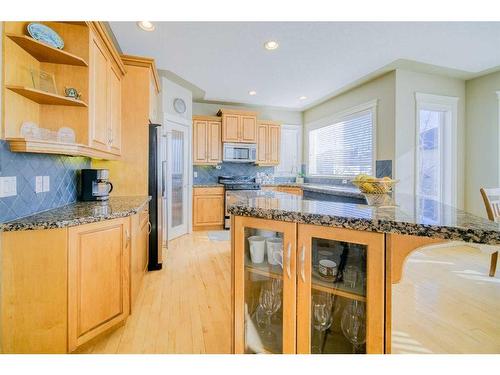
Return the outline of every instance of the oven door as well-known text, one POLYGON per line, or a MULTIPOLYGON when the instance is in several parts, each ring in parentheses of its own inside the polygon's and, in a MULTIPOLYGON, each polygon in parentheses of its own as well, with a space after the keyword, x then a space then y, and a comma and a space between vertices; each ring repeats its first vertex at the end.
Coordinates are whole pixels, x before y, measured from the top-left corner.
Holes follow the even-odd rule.
POLYGON ((256 149, 255 145, 251 144, 244 144, 224 143, 223 152, 223 161, 230 162, 254 162, 256 159, 256 149))
POLYGON ((228 211, 228 206, 231 200, 230 196, 229 191, 225 191, 224 213, 224 229, 230 229, 230 214, 228 211))

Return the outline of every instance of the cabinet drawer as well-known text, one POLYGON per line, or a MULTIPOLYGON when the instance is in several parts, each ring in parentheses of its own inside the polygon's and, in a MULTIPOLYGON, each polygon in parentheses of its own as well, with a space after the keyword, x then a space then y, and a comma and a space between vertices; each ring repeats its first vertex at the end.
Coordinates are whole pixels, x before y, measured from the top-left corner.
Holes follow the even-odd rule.
POLYGON ((195 196, 193 199, 193 209, 194 213, 193 218, 193 226, 199 226, 222 225, 224 221, 224 199, 223 195, 208 195, 204 196, 195 196))
POLYGON ((299 195, 303 195, 303 192, 301 188, 295 187, 279 187, 278 190, 280 192, 284 192, 290 194, 299 195))
POLYGON ((200 188, 194 187, 193 190, 193 194, 194 196, 203 195, 224 195, 224 188, 222 187, 206 187, 200 188))

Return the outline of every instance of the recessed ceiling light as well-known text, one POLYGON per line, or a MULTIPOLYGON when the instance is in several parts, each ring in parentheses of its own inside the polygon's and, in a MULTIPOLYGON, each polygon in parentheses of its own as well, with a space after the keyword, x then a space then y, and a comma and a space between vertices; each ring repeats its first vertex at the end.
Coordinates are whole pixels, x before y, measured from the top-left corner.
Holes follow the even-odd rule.
POLYGON ((264 43, 264 47, 268 50, 274 50, 278 48, 279 46, 278 42, 273 40, 271 40, 264 43))
POLYGON ((301 96, 300 95, 299 100, 305 100, 308 98, 305 96, 301 96))
POLYGON ((257 92, 253 90, 252 90, 248 92, 249 95, 254 96, 258 93, 257 92))
POLYGON ((141 21, 136 23, 138 24, 138 25, 142 30, 147 31, 151 31, 155 30, 155 27, 153 23, 149 21, 141 21))

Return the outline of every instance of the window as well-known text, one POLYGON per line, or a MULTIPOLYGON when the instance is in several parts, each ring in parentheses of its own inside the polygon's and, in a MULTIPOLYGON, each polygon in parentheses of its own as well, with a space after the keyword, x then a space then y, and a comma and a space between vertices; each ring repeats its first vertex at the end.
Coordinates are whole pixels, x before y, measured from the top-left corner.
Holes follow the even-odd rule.
POLYGON ((279 176, 296 177, 297 173, 301 172, 302 138, 302 125, 282 125, 281 128, 280 164, 275 168, 275 175, 279 176))
POLYGON ((436 222, 440 219, 440 215, 438 202, 456 206, 457 167, 456 162, 457 156, 456 152, 457 98, 430 94, 416 93, 416 113, 417 117, 416 126, 416 153, 415 157, 416 171, 415 192, 421 206, 421 219, 425 219, 430 223, 436 222))
POLYGON ((374 102, 362 108, 358 107, 330 122, 312 129, 308 132, 309 150, 308 171, 309 175, 347 177, 352 177, 361 173, 370 175, 374 174, 374 164, 375 104, 374 102))

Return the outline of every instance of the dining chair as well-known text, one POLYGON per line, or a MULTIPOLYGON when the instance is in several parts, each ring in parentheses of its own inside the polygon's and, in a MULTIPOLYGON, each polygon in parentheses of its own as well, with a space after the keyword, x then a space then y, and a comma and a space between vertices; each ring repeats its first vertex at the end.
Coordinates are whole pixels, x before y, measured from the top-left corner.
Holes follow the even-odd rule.
MULTIPOLYGON (((500 216, 500 188, 480 188, 480 190, 485 206, 487 214, 489 220, 496 222, 500 216)), ((491 259, 489 276, 495 276, 497 263, 498 259, 498 250, 491 254, 491 259)))

